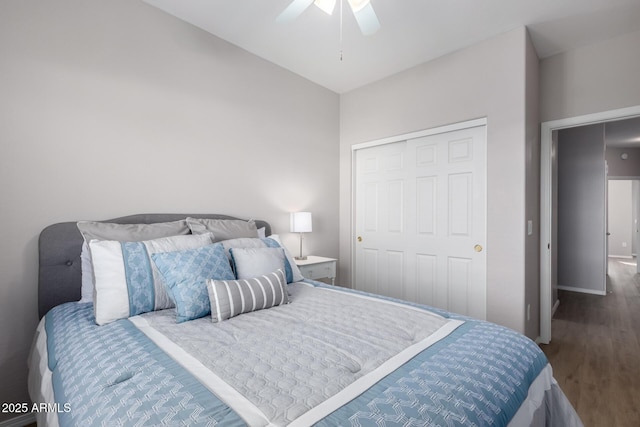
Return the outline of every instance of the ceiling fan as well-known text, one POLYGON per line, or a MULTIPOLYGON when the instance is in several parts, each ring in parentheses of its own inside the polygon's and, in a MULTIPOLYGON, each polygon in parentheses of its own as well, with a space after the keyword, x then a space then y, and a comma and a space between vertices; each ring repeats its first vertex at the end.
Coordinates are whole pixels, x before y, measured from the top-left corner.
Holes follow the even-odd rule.
MULTIPOLYGON (((380 28, 380 24, 371 4, 369 0, 347 0, 363 35, 369 35, 373 34, 380 28)), ((331 15, 335 7, 337 0, 293 0, 289 5, 276 19, 277 22, 288 22, 292 21, 302 14, 312 4, 314 4, 326 13, 331 15)))

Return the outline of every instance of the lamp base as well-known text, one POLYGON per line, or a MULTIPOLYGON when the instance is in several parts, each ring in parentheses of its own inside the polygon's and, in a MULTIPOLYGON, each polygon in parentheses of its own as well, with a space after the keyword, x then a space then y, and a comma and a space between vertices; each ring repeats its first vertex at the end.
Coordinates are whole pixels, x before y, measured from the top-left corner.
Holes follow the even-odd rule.
POLYGON ((307 260, 307 256, 295 256, 294 259, 297 260, 307 260))

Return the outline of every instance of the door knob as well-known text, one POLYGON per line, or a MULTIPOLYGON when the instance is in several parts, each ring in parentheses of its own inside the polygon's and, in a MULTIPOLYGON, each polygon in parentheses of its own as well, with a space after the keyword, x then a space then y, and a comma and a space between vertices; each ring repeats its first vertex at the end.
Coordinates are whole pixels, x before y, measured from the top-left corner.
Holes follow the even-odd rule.
POLYGON ((474 246, 474 250, 477 252, 481 252, 483 249, 483 247, 481 245, 477 244, 474 246))
POLYGON ((358 242, 362 242, 362 237, 360 236, 358 236, 357 239, 358 242))

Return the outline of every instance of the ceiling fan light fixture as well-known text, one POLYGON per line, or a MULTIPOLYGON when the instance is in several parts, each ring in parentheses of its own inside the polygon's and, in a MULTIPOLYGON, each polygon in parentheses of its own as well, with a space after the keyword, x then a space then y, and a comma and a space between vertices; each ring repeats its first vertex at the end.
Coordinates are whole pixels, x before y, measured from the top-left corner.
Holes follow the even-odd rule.
MULTIPOLYGON (((380 28, 380 23, 370 2, 366 1, 362 7, 358 11, 354 11, 354 16, 363 35, 367 36, 376 33, 380 28)), ((349 0, 350 2, 353 0, 349 0)))
POLYGON ((314 0, 293 0, 285 10, 276 18, 276 22, 283 23, 291 22, 299 16, 312 4, 313 4, 314 0))
POLYGON ((332 13, 335 7, 336 3, 337 0, 315 0, 314 3, 316 6, 329 15, 332 15, 332 13))
POLYGON ((348 2, 353 12, 356 13, 363 9, 366 6, 370 3, 370 0, 348 0, 348 2))
MULTIPOLYGON (((351 9, 363 35, 371 35, 378 31, 380 27, 380 23, 372 6, 370 0, 347 0, 351 9)), ((328 14, 331 15, 338 0, 292 0, 288 7, 280 13, 276 19, 276 22, 283 23, 291 22, 302 14, 307 8, 313 4, 328 14)), ((340 36, 342 41, 342 5, 344 0, 341 0, 340 17, 340 25, 341 31, 340 36)))

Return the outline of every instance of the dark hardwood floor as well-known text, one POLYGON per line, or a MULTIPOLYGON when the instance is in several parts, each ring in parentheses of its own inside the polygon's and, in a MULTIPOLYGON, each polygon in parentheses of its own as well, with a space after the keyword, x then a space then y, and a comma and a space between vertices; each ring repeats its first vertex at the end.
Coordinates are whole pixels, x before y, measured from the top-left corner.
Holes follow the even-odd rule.
POLYGON ((560 304, 552 321, 552 343, 541 346, 552 365, 555 377, 581 418, 586 427, 640 427, 640 275, 636 274, 635 260, 610 258, 609 263, 609 276, 606 296, 601 296, 563 291, 559 293, 560 304))

